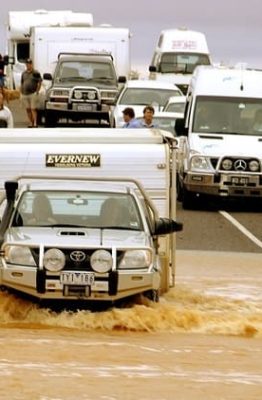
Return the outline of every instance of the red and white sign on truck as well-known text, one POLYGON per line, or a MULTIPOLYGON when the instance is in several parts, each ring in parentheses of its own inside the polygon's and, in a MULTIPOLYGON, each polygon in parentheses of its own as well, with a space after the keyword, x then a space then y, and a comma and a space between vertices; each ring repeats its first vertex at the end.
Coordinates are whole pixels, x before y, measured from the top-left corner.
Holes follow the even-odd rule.
POLYGON ((184 29, 168 29, 161 32, 154 52, 149 70, 150 71, 149 78, 152 79, 159 79, 171 82, 178 86, 185 95, 193 72, 197 65, 207 65, 211 64, 210 54, 205 36, 203 33, 184 29))

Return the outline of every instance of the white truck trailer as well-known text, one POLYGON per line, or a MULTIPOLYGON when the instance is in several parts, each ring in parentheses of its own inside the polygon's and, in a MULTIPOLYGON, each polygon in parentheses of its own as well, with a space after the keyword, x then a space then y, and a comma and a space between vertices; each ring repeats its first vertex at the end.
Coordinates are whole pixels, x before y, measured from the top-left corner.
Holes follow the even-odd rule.
MULTIPOLYGON (((113 129, 57 128, 55 129, 40 129, 32 133, 25 129, 4 129, 0 134, 0 189, 4 191, 4 182, 18 176, 28 175, 67 177, 72 179, 77 176, 86 179, 113 179, 126 180, 131 178, 140 182, 154 205, 156 212, 160 217, 169 218, 176 220, 176 160, 177 140, 173 135, 165 131, 145 129, 132 129, 124 131, 120 129, 113 129)), ((176 263, 175 254, 175 234, 158 237, 157 244, 161 271, 161 293, 165 292, 175 283, 175 267, 176 263)))
POLYGON ((33 60, 35 68, 39 70, 41 74, 46 73, 53 73, 58 57, 59 53, 86 53, 103 54, 107 53, 112 55, 117 76, 124 76, 128 77, 130 73, 130 33, 128 28, 120 28, 109 26, 87 27, 61 27, 51 27, 37 26, 31 28, 30 35, 30 58, 33 60))

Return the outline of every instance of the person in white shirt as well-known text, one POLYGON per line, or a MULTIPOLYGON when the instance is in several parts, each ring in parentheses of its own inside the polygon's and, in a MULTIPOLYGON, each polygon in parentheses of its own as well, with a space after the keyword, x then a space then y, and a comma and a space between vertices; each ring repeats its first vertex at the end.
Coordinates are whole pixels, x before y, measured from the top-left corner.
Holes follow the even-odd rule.
POLYGON ((8 107, 4 105, 4 97, 2 93, 0 91, 0 128, 13 128, 14 126, 12 113, 8 107))
POLYGON ((140 123, 140 127, 143 128, 158 128, 157 124, 155 123, 153 119, 155 111, 153 106, 149 105, 148 105, 144 107, 143 112, 143 119, 140 123))

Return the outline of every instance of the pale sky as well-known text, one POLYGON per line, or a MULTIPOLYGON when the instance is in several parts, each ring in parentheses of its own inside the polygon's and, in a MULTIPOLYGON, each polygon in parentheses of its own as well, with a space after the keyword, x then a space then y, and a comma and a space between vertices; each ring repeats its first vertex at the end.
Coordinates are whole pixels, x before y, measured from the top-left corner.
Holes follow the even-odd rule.
POLYGON ((4 31, 7 20, 8 11, 31 10, 41 9, 58 10, 68 9, 77 12, 88 12, 93 14, 94 25, 106 23, 119 27, 129 28, 133 36, 131 40, 131 66, 138 64, 149 65, 158 36, 162 29, 185 27, 205 33, 213 61, 218 62, 223 61, 227 63, 246 62, 253 66, 262 68, 262 24, 261 20, 262 10, 262 0, 250 0, 246 1, 234 0, 190 0, 186 1, 164 0, 128 0, 69 0, 9 0, 1 3, 0 30, 2 40, 0 47, 3 54, 5 47, 4 31))

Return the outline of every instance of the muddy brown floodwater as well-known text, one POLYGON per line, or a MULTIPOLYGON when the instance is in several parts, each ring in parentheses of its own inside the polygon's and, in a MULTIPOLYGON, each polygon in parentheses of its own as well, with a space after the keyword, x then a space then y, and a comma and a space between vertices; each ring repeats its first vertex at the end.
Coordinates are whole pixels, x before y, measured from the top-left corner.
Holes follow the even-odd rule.
POLYGON ((4 292, 0 294, 0 400, 8 400, 155 400, 226 400, 262 400, 262 254, 199 252, 178 251, 176 285, 158 304, 146 303, 135 304, 131 307, 100 312, 81 311, 56 313, 4 292))

